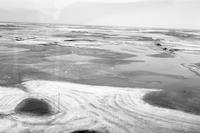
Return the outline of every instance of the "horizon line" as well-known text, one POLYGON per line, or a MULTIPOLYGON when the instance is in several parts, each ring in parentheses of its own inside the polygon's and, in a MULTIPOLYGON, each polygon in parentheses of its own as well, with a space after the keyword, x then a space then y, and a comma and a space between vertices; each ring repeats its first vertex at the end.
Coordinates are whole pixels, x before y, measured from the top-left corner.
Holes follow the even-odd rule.
POLYGON ((150 27, 146 26, 148 27, 142 26, 132 26, 118 25, 120 26, 115 25, 111 26, 113 25, 100 25, 96 24, 98 25, 94 24, 95 25, 87 24, 76 24, 64 23, 44 22, 34 22, 18 21, 0 21, 0 23, 22 23, 37 24, 49 24, 60 25, 64 25, 79 26, 88 26, 103 27, 116 27, 121 28, 140 29, 154 29, 169 30, 191 30, 200 31, 200 29, 196 28, 198 29, 188 28, 181 28, 165 27, 150 27))

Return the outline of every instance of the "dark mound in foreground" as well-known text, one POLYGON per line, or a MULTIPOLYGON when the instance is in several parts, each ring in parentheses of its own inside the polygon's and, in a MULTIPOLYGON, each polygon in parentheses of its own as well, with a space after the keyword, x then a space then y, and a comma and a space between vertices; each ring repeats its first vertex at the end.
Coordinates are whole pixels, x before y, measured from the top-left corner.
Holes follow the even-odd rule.
POLYGON ((79 130, 75 131, 70 133, 100 133, 102 132, 91 130, 79 130))
POLYGON ((26 98, 28 99, 25 99, 18 104, 15 109, 15 112, 19 114, 24 114, 38 116, 47 116, 52 114, 52 110, 50 105, 45 101, 41 99, 30 98, 26 98))
POLYGON ((183 90, 166 90, 157 92, 153 92, 148 94, 144 96, 144 101, 145 101, 150 104, 157 106, 163 107, 165 108, 174 109, 190 113, 198 115, 200 115, 200 90, 194 89, 189 90, 191 89, 186 90, 187 89, 183 90))

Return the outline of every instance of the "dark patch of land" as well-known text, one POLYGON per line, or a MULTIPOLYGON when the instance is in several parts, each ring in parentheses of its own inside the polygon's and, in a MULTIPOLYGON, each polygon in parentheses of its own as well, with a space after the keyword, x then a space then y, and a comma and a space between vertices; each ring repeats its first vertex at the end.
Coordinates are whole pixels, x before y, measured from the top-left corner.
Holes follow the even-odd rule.
POLYGON ((105 64, 112 66, 123 64, 129 64, 133 62, 146 62, 142 60, 127 60, 113 59, 93 59, 95 60, 90 61, 94 63, 105 64))
MULTIPOLYGON (((0 75, 1 73, 0 81, 0 85, 3 86, 19 87, 21 83, 30 80, 38 79, 39 80, 49 80, 64 81, 94 85, 106 86, 127 87, 157 88, 163 88, 167 84, 171 84, 175 80, 181 81, 185 81, 186 78, 184 76, 169 74, 151 72, 151 71, 134 70, 134 61, 136 63, 145 62, 141 60, 128 59, 131 57, 137 57, 133 54, 123 53, 114 52, 116 51, 89 48, 65 47, 57 45, 35 45, 13 44, 2 44, 2 46, 14 49, 26 49, 26 51, 14 52, 0 53, 0 75), (86 56, 99 58, 84 63, 76 61, 64 61, 60 60, 58 56, 69 55, 71 54, 75 54, 78 56, 86 56), (118 66, 116 65, 132 66, 133 70, 127 71, 119 71, 114 68, 118 66), (51 60, 47 57, 51 57, 53 56, 58 57, 58 59, 51 60)), ((22 87, 21 87, 25 91, 29 91, 22 87)))
POLYGON ((200 67, 200 63, 196 63, 195 65, 199 67, 200 67))
POLYGON ((143 77, 150 76, 155 76, 166 77, 176 79, 184 80, 188 79, 183 76, 174 74, 170 74, 160 73, 148 71, 132 71, 130 72, 122 72, 121 75, 129 77, 129 76, 134 77, 145 76, 143 77))
POLYGON ((158 54, 151 54, 147 55, 147 56, 159 58, 174 58, 174 55, 173 55, 169 53, 163 53, 165 52, 158 54))
POLYGON ((156 43, 155 45, 161 47, 159 46, 163 46, 159 43, 156 43))
POLYGON ((143 100, 150 104, 161 107, 165 108, 174 109, 198 115, 200 115, 200 90, 198 89, 193 89, 187 88, 189 89, 181 89, 171 90, 167 90, 152 92, 144 96, 143 100))
MULTIPOLYGON (((158 88, 169 89, 166 87, 163 88, 163 87, 168 81, 168 79, 178 80, 183 82, 186 81, 187 81, 185 77, 180 75, 174 75, 170 74, 158 73, 147 71, 129 71, 125 72, 121 72, 113 74, 111 73, 103 75, 92 75, 86 78, 75 79, 73 80, 71 79, 70 81, 75 83, 79 83, 91 85, 109 86, 120 87, 131 87, 150 88, 158 88)), ((89 74, 89 72, 86 73, 89 74)), ((170 81, 169 82, 170 84, 170 81)))
POLYGON ((17 86, 24 91, 29 91, 24 88, 25 87, 20 86, 21 83, 27 81, 29 79, 42 79, 57 80, 61 80, 63 79, 59 77, 45 72, 43 72, 33 68, 22 66, 24 65, 14 65, 0 64, 0 75, 1 73, 0 80, 0 86, 13 87, 17 86))
POLYGON ((93 130, 79 130, 75 131, 70 133, 101 133, 101 132, 93 130))
POLYGON ((28 98, 26 99, 25 99, 18 104, 15 109, 15 112, 19 114, 31 115, 38 116, 48 116, 52 114, 53 114, 51 107, 46 101, 42 99, 28 98))
POLYGON ((169 51, 171 52, 175 52, 180 51, 180 49, 172 48, 170 48, 169 51))
POLYGON ((12 87, 20 84, 28 79, 58 80, 67 81, 72 81, 74 75, 78 75, 78 78, 94 77, 93 69, 101 69, 105 68, 100 65, 94 65, 89 64, 83 65, 73 64, 73 62, 65 62, 57 60, 48 60, 47 57, 54 56, 59 56, 71 54, 76 54, 82 56, 89 56, 101 58, 99 63, 103 62, 107 65, 112 65, 108 62, 110 62, 116 65, 121 62, 126 63, 122 60, 130 57, 134 57, 136 55, 121 53, 114 52, 107 50, 94 49, 67 47, 63 47, 56 45, 36 45, 38 46, 20 44, 20 45, 11 44, 7 45, 5 44, 1 46, 15 49, 19 48, 27 49, 27 51, 2 53, 0 55, 0 84, 2 86, 10 86, 12 87), (68 71, 68 74, 64 73, 64 71, 68 71), (115 62, 116 59, 116 64, 115 62))

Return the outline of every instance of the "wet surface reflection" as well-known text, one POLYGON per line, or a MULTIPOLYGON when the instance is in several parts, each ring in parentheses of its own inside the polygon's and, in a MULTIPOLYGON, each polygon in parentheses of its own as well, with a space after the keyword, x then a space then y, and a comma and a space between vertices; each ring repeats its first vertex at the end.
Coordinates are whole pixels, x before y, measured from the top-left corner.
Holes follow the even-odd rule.
MULTIPOLYGON (((114 86, 122 85, 120 86, 156 88, 168 89, 164 86, 170 86, 177 82, 186 82, 192 86, 194 80, 198 80, 199 77, 198 72, 193 69, 188 69, 184 66, 191 66, 193 63, 198 65, 198 55, 194 49, 195 54, 187 54, 186 51, 179 51, 179 44, 175 45, 173 41, 182 42, 181 47, 182 50, 183 44, 187 41, 191 43, 198 34, 192 35, 192 32, 168 31, 154 30, 150 31, 143 29, 141 30, 111 29, 104 27, 99 27, 95 28, 87 27, 66 26, 66 30, 62 30, 64 26, 54 25, 29 25, 23 24, 19 25, 13 24, 8 24, 6 25, 1 25, 2 30, 1 33, 4 36, 1 45, 0 58, 2 71, 1 73, 10 78, 2 78, 1 83, 10 84, 11 79, 13 79, 12 84, 22 81, 26 79, 33 78, 30 74, 23 74, 23 71, 38 73, 42 72, 45 75, 52 75, 46 78, 53 77, 55 74, 56 80, 60 78, 69 81, 91 84, 114 86), (173 75, 179 75, 179 77, 184 77, 185 80, 178 78, 174 79, 173 75), (22 38, 19 42, 13 39, 17 37, 22 38), (110 82, 104 84, 104 79, 109 79, 110 82), (15 31, 12 35, 8 29, 11 29, 15 31), (162 73, 173 76, 161 76, 162 73), (150 76, 150 73, 153 73, 156 72, 156 74, 150 76), (23 69, 22 73, 19 69, 23 69), (46 31, 49 31, 48 35, 46 31), (185 37, 183 41, 181 39, 185 37)), ((40 74, 35 74, 34 73, 34 78, 41 77, 40 74)), ((194 45, 198 43, 196 39, 194 45)))

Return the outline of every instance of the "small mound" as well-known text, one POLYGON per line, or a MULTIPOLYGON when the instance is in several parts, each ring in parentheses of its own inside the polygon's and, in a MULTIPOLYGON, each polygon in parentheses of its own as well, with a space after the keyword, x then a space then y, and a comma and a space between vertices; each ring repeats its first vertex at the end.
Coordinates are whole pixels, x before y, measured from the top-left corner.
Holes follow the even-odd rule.
POLYGON ((79 130, 75 131, 70 133, 100 133, 102 132, 91 130, 79 130))
POLYGON ((163 46, 159 43, 154 44, 157 46, 163 46))
POLYGON ((47 116, 52 114, 52 109, 50 105, 45 101, 41 99, 30 98, 26 98, 28 99, 25 99, 18 104, 15 109, 15 112, 19 114, 25 114, 37 116, 47 116))

